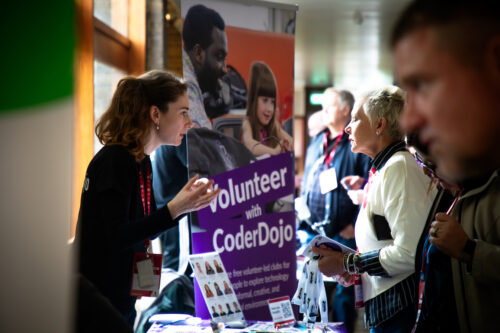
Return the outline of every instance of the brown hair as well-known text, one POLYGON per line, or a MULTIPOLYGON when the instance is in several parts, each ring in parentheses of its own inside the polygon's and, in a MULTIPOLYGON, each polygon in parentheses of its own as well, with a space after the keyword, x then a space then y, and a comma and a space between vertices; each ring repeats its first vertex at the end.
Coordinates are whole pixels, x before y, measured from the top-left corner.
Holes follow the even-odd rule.
MULTIPOLYGON (((247 110, 246 114, 249 120, 252 131, 252 136, 255 140, 260 141, 260 128, 262 127, 257 118, 258 97, 261 96, 276 98, 277 84, 273 73, 269 67, 263 62, 252 62, 250 73, 249 88, 247 106, 247 110)), ((274 137, 277 139, 267 141, 266 145, 274 148, 278 145, 279 141, 277 138, 277 134, 278 130, 276 124, 276 105, 275 103, 273 114, 269 123, 265 128, 267 132, 268 137, 274 137)))
POLYGON ((431 26, 437 34, 439 46, 443 49, 451 50, 453 56, 464 64, 477 66, 482 63, 484 51, 489 40, 500 33, 500 2, 488 0, 420 0, 411 2, 402 13, 394 25, 391 36, 390 43, 393 48, 402 39, 410 33, 418 29, 431 26))
POLYGON ((122 78, 119 82, 112 98, 110 105, 101 117, 96 125, 95 132, 100 142, 104 145, 123 145, 139 160, 144 157, 144 139, 148 136, 151 129, 150 107, 154 105, 158 107, 162 113, 168 112, 168 104, 177 101, 179 97, 186 93, 187 89, 187 85, 179 78, 168 72, 160 70, 153 70, 142 75, 136 78, 130 76, 122 78))

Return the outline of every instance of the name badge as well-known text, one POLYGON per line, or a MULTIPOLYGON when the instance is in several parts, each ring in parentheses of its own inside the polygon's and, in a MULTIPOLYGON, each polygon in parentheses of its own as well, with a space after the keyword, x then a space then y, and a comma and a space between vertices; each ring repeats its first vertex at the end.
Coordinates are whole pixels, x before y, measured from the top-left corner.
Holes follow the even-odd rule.
POLYGON ((280 327, 284 326, 289 325, 295 322, 295 320, 289 296, 285 296, 280 298, 272 299, 268 300, 268 304, 269 308, 275 327, 280 327))
POLYGON ((325 194, 337 188, 338 184, 337 179, 336 172, 334 168, 331 168, 321 172, 319 176, 321 194, 325 194))
POLYGON ((162 254, 148 254, 138 252, 134 254, 132 283, 130 296, 158 296, 159 291, 162 263, 162 254))

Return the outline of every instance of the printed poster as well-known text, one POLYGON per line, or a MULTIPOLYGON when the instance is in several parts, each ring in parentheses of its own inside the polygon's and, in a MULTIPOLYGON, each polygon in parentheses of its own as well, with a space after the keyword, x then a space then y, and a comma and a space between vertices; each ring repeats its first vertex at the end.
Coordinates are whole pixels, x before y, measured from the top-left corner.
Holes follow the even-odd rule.
POLYGON ((217 251, 196 255, 191 255, 190 260, 191 266, 195 275, 198 285, 202 286, 202 292, 205 303, 209 310, 212 319, 216 322, 223 322, 240 321, 244 322, 245 319, 242 313, 240 305, 232 287, 226 270, 217 251))
MULTIPOLYGON (((192 233, 193 253, 218 252, 223 263, 245 316, 246 320, 271 320, 267 300, 284 296, 292 297, 296 289, 295 220, 293 208, 293 197, 294 179, 292 153, 283 153, 213 177, 214 187, 223 189, 213 204, 198 212, 198 228, 192 233)), ((197 316, 207 319, 210 315, 204 303, 200 288, 196 287, 195 293, 197 316)))

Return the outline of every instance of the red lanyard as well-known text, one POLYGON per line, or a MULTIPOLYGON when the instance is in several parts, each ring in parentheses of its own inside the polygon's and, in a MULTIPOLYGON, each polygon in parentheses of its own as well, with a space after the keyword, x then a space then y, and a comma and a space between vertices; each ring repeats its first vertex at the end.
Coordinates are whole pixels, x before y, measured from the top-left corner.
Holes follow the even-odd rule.
POLYGON ((365 187, 364 191, 365 191, 363 200, 362 207, 365 208, 367 203, 367 198, 369 189, 373 181, 373 179, 376 173, 376 169, 372 167, 370 170, 369 175, 368 181, 365 187))
POLYGON ((328 156, 326 156, 327 154, 328 140, 329 132, 328 130, 325 134, 324 139, 324 143, 325 163, 327 167, 332 160, 334 156, 336 149, 337 148, 344 133, 343 131, 338 135, 334 144, 328 156))
POLYGON ((149 166, 147 167, 146 182, 146 190, 145 190, 143 174, 141 169, 139 169, 140 188, 141 194, 141 198, 144 212, 144 216, 149 216, 151 211, 150 209, 151 199, 151 191, 152 183, 151 170, 149 166), (147 194, 147 212, 146 209, 146 196, 147 194), (145 194, 146 191, 146 195, 145 194))
MULTIPOLYGON (((149 216, 151 212, 151 194, 152 182, 151 169, 148 163, 146 170, 146 190, 145 187, 144 180, 142 170, 139 166, 139 174, 140 188, 142 205, 143 205, 144 216, 149 216), (146 195, 147 196, 147 206, 146 204, 146 195), (146 206, 148 207, 146 211, 146 206)), ((148 238, 145 243, 146 249, 148 249, 150 245, 150 241, 148 238)))
MULTIPOLYGON (((427 263, 427 257, 431 244, 427 239, 425 250, 424 248, 424 257, 422 262, 421 267, 419 287, 418 310, 415 324, 411 332, 414 333, 417 327, 420 317, 423 303, 423 299, 425 287, 425 274, 427 263)), ((452 203, 446 213, 448 216, 458 200, 459 196, 460 195, 457 195, 452 203)))

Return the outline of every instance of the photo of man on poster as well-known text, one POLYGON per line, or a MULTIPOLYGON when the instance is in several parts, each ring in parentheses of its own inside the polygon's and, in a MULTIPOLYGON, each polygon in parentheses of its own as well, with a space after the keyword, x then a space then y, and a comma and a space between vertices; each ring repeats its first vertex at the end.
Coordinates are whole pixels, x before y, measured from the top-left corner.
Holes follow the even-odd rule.
POLYGON ((226 74, 226 58, 228 50, 224 21, 218 12, 201 4, 197 4, 189 8, 184 21, 182 37, 184 43, 182 53, 184 78, 188 85, 188 91, 190 106, 190 116, 195 126, 200 127, 213 128, 204 106, 204 96, 216 96, 220 94, 222 86, 221 78, 226 74))

